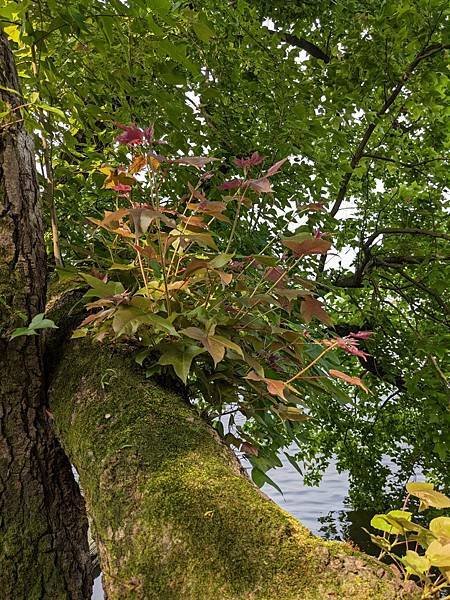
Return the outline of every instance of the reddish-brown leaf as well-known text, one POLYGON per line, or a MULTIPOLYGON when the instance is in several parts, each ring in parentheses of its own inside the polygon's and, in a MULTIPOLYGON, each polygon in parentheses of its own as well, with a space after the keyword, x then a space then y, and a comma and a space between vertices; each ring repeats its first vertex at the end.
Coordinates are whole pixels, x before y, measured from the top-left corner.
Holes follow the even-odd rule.
POLYGON ((258 193, 268 193, 272 192, 271 183, 267 177, 256 179, 251 179, 247 182, 249 187, 258 193))
POLYGON ((323 238, 310 237, 300 241, 290 238, 286 238, 282 240, 283 245, 291 249, 295 254, 299 256, 317 254, 324 254, 328 252, 332 245, 330 241, 323 238))
POLYGON ((277 173, 288 159, 286 158, 285 158, 279 161, 278 161, 271 166, 268 170, 265 177, 269 177, 277 173))
POLYGON ((351 376, 338 370, 331 369, 333 370, 329 370, 329 374, 333 377, 338 378, 352 385, 356 385, 362 389, 367 393, 369 393, 369 389, 365 385, 362 380, 358 377, 351 376))
POLYGON ((271 395, 280 397, 285 401, 284 391, 286 386, 285 382, 264 377, 260 376, 255 371, 251 371, 246 375, 245 379, 254 381, 263 382, 266 384, 267 390, 271 395))
POLYGON ((305 322, 308 323, 315 317, 323 323, 330 325, 332 322, 331 318, 328 314, 323 308, 323 306, 321 302, 312 296, 306 296, 302 301, 300 309, 301 314, 305 322))
POLYGON ((146 164, 146 159, 145 155, 138 155, 136 156, 135 156, 131 163, 129 168, 129 172, 130 174, 134 174, 140 171, 146 164))
POLYGON ((259 453, 257 448, 248 442, 243 442, 240 447, 240 451, 244 453, 245 454, 252 456, 258 456, 259 453))

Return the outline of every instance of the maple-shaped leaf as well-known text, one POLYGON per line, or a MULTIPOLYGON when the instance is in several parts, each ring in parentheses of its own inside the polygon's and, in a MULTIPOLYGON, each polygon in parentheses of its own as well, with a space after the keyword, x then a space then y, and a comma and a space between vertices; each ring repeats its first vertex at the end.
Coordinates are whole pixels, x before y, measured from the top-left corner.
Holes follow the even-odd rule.
POLYGON ((121 187, 119 186, 127 186, 131 188, 136 182, 136 180, 122 172, 118 172, 118 169, 112 169, 107 167, 100 169, 103 173, 109 168, 109 173, 105 179, 103 183, 103 189, 114 189, 119 188, 115 191, 120 191, 121 187))
POLYGON ((328 373, 333 377, 338 378, 352 385, 356 385, 362 389, 367 393, 369 393, 369 389, 365 385, 362 380, 358 377, 351 376, 338 370, 332 369, 328 373))
POLYGON ((185 224, 187 228, 198 229, 204 229, 208 227, 201 216, 189 215, 180 215, 179 218, 185 224))
POLYGON ((284 400, 286 400, 284 392, 286 386, 285 382, 264 377, 260 376, 255 371, 251 371, 246 375, 245 379, 254 381, 263 382, 266 384, 267 390, 271 395, 280 397, 284 400))
POLYGON ((192 362, 195 357, 204 352, 204 349, 193 345, 179 342, 170 345, 166 345, 163 350, 158 362, 162 365, 168 365, 172 366, 177 376, 186 384, 188 375, 191 368, 192 362))
POLYGON ((282 240, 283 245, 289 248, 298 256, 318 254, 326 254, 332 246, 331 242, 325 239, 302 234, 299 234, 282 240))
POLYGON ((129 214, 129 208, 122 208, 112 212, 108 211, 104 211, 104 217, 101 223, 105 225, 109 225, 113 223, 119 223, 123 217, 129 214))
POLYGON ((301 315, 304 321, 308 323, 315 317, 324 324, 331 325, 332 321, 330 316, 328 314, 323 308, 322 303, 311 295, 307 295, 302 300, 300 309, 301 315))
POLYGON ((209 268, 209 261, 202 259, 193 259, 187 266, 184 270, 183 273, 185 277, 186 277, 200 270, 209 268))
POLYGON ((187 206, 188 209, 193 211, 193 212, 206 214, 212 216, 218 220, 225 222, 229 222, 229 218, 222 214, 226 207, 225 203, 217 201, 204 201, 197 203, 189 203, 187 206))
POLYGON ((130 165, 128 170, 130 174, 134 174, 137 173, 143 169, 143 168, 146 164, 147 160, 145 155, 139 155, 135 156, 130 165))
POLYGON ((239 345, 225 337, 214 333, 216 327, 212 327, 208 332, 196 327, 189 327, 182 330, 180 332, 191 338, 201 342, 204 347, 211 355, 216 366, 224 357, 226 348, 231 349, 242 357, 243 357, 243 353, 239 345))
POLYGON ((225 182, 218 186, 218 189, 223 191, 237 189, 243 185, 244 184, 244 180, 239 178, 235 178, 233 179, 225 182))
POLYGON ((181 232, 177 230, 170 231, 170 236, 174 241, 175 246, 178 246, 179 242, 182 241, 182 247, 187 245, 187 243, 196 243, 202 246, 208 247, 214 250, 218 250, 218 248, 211 233, 203 232, 193 232, 189 231, 181 232))
POLYGON ((274 266, 276 267, 271 267, 267 268, 264 274, 264 279, 273 283, 277 288, 283 288, 285 284, 287 279, 287 275, 285 270, 279 266, 274 266))
POLYGON ((247 157, 238 157, 233 161, 236 166, 240 168, 248 168, 259 165, 263 162, 264 158, 256 150, 251 156, 247 157))
POLYGON ((268 169, 266 173, 266 177, 268 177, 272 176, 277 173, 288 159, 286 158, 285 158, 275 163, 268 169))
POLYGON ((268 193, 272 192, 271 183, 267 177, 263 177, 258 179, 252 179, 248 180, 247 185, 249 187, 258 193, 268 193))
POLYGON ((147 257, 147 258, 151 260, 155 260, 159 262, 161 262, 161 257, 152 246, 149 245, 144 247, 141 246, 136 244, 133 244, 133 248, 140 254, 147 257))
POLYGON ((132 219, 134 225, 134 229, 137 236, 141 236, 144 232, 145 234, 153 221, 161 221, 170 227, 176 227, 176 223, 171 219, 158 210, 155 210, 144 207, 137 207, 129 209, 129 213, 132 219))
POLYGON ((191 338, 201 342, 204 347, 209 353, 213 359, 215 367, 224 358, 225 352, 225 347, 221 340, 216 338, 214 335, 210 335, 205 331, 197 327, 189 327, 182 330, 180 332, 191 338))
POLYGON ((116 137, 116 141, 122 144, 129 145, 137 145, 141 144, 144 140, 144 132, 134 124, 130 125, 124 125, 119 123, 115 123, 117 127, 123 130, 123 133, 122 133, 116 137))

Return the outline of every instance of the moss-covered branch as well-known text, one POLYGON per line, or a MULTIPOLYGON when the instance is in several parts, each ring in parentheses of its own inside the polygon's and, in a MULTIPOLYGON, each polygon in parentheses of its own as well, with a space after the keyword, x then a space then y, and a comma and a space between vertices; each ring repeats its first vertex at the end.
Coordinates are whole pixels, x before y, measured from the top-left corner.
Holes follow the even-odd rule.
POLYGON ((104 576, 104 585, 109 599, 244 600, 270 600, 341 598, 368 600, 418 597, 401 589, 393 574, 371 558, 356 553, 345 544, 320 540, 260 492, 241 472, 236 459, 212 431, 177 394, 142 379, 127 357, 85 342, 70 343, 58 368, 52 391, 52 408, 61 438, 79 473, 89 512, 94 522, 104 576))

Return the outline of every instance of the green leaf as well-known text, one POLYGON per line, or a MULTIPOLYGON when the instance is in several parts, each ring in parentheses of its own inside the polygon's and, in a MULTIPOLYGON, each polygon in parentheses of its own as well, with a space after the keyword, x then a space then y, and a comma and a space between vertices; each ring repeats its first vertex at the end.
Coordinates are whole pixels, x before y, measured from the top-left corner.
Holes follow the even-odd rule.
POLYGON ((230 262, 234 255, 232 254, 221 253, 209 261, 208 262, 208 266, 215 269, 219 269, 221 268, 230 262))
POLYGON ((10 340, 22 336, 26 336, 37 335, 36 331, 33 329, 26 328, 21 327, 23 328, 18 328, 14 330, 10 337, 10 340))
POLYGON ((84 273, 80 273, 80 275, 92 288, 85 293, 84 298, 90 298, 94 297, 101 298, 110 297, 119 294, 123 293, 125 290, 123 286, 120 282, 104 282, 97 278, 91 275, 84 273))
POLYGON ((279 486, 264 472, 257 467, 253 467, 251 474, 252 479, 257 486, 261 488, 266 483, 273 487, 282 494, 283 493, 279 486))
POLYGON ((51 106, 45 103, 39 102, 41 103, 36 103, 36 106, 41 109, 47 112, 50 112, 55 114, 65 121, 67 120, 67 115, 60 109, 56 107, 51 106))
POLYGON ((151 10, 162 16, 164 16, 170 11, 171 5, 171 1, 169 0, 152 0, 150 7, 151 7, 151 10))
POLYGON ((142 366, 145 360, 149 355, 151 351, 149 350, 151 349, 144 349, 136 354, 135 358, 135 362, 141 366, 142 366))
POLYGON ((56 329, 57 327, 53 321, 49 319, 45 319, 44 317, 44 313, 40 313, 34 317, 29 325, 29 328, 34 330, 38 329, 42 329, 51 328, 56 329))
POLYGON ((219 335, 215 335, 211 336, 211 338, 219 342, 224 346, 229 349, 233 350, 235 352, 243 358, 244 358, 243 352, 239 345, 233 342, 227 338, 223 336, 219 335))
POLYGON ((200 354, 204 352, 204 349, 184 343, 180 342, 166 347, 159 359, 159 364, 172 366, 177 376, 186 384, 188 375, 190 370, 193 359, 200 354))
POLYGON ((71 336, 71 339, 74 339, 83 338, 87 336, 89 331, 88 328, 79 328, 74 331, 71 336))
POLYGON ((113 263, 109 268, 109 270, 124 271, 128 271, 132 270, 136 268, 136 265, 133 263, 113 263))
POLYGON ((404 519, 408 521, 411 519, 411 513, 406 511, 396 510, 390 512, 386 514, 378 514, 373 517, 370 523, 373 527, 380 530, 390 534, 404 534, 404 527, 395 519, 400 518, 404 519))
POLYGON ((10 336, 10 340, 22 336, 26 336, 37 335, 36 330, 53 328, 54 329, 58 328, 53 321, 45 318, 45 313, 40 313, 35 316, 27 327, 23 327, 15 329, 10 336))
POLYGON ((76 279, 78 276, 78 271, 74 268, 69 266, 63 267, 56 266, 55 269, 56 272, 60 281, 62 282, 69 281, 76 279))
POLYGON ((202 21, 197 21, 199 22, 193 23, 192 28, 199 39, 207 44, 213 36, 214 37, 215 33, 206 23, 202 21))

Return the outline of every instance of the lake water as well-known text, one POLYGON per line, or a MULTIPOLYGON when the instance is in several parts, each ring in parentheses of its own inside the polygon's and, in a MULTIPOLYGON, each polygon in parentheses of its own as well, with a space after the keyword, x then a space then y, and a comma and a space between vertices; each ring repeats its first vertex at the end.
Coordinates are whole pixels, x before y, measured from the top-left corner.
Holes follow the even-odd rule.
MULTIPOLYGON (((348 479, 346 473, 338 473, 333 462, 325 473, 321 483, 317 488, 304 486, 300 475, 284 457, 280 457, 283 463, 283 467, 270 472, 270 476, 279 486, 283 492, 283 496, 271 486, 265 485, 263 491, 283 508, 296 517, 313 532, 318 535, 324 535, 325 531, 332 532, 332 537, 342 538, 344 534, 342 524, 343 522, 345 530, 350 532, 351 539, 357 542, 360 547, 367 551, 366 541, 367 537, 361 530, 361 526, 367 525, 368 516, 349 511, 345 503, 348 490, 348 479)), ((103 595, 101 584, 101 577, 98 577, 95 582, 92 600, 103 600, 103 595)))

